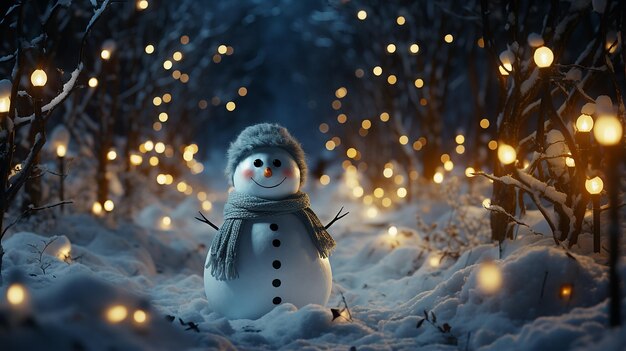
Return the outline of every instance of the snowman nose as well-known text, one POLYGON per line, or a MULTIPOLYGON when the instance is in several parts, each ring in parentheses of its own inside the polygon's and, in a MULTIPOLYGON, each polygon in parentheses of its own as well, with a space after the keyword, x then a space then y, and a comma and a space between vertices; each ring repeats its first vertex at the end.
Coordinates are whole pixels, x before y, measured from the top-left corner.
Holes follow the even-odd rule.
POLYGON ((268 178, 272 176, 272 171, 268 166, 264 171, 264 175, 267 179, 268 178))

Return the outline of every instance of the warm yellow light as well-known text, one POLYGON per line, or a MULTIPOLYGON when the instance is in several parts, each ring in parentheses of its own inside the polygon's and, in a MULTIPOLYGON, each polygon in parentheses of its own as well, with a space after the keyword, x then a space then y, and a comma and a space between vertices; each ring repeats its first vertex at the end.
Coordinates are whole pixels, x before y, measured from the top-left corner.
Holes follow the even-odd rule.
POLYGON ((179 61, 182 60, 183 56, 183 55, 180 51, 176 51, 176 53, 175 51, 172 57, 175 61, 179 61))
POLYGON ((592 117, 588 115, 583 113, 577 118, 576 123, 576 127, 577 131, 582 132, 589 132, 593 129, 594 122, 592 117))
POLYGON ((45 85, 47 81, 47 75, 44 70, 38 69, 32 72, 31 77, 30 77, 32 85, 36 87, 41 87, 45 85))
POLYGON ((56 149, 56 152, 57 156, 61 158, 66 156, 67 149, 65 145, 59 144, 56 149))
POLYGON ((470 178, 475 176, 474 173, 476 172, 474 168, 472 167, 467 167, 465 171, 465 175, 470 178))
POLYGON ((537 48, 534 53, 533 58, 536 65, 541 68, 549 67, 552 63, 554 59, 554 55, 551 49, 547 47, 543 46, 542 46, 538 48, 537 48))
POLYGON ((358 198, 362 197, 364 193, 364 189, 360 186, 357 186, 352 189, 352 193, 354 197, 358 198))
POLYGON ((490 140, 488 144, 488 148, 491 150, 496 150, 498 148, 498 144, 497 141, 493 140, 490 140))
POLYGON ((153 130, 158 131, 160 131, 162 129, 162 125, 159 121, 153 123, 153 130))
POLYGON ((170 217, 168 216, 164 216, 163 218, 162 216, 161 222, 162 228, 169 228, 171 225, 172 221, 170 217))
POLYGON ((334 142, 335 141, 329 140, 328 140, 325 145, 326 149, 330 151, 334 150, 336 146, 334 142))
POLYGON ((386 48, 388 53, 394 53, 396 50, 396 45, 392 43, 388 44, 386 48))
POLYGON ((242 97, 246 96, 248 92, 248 89, 247 88, 242 86, 238 90, 238 95, 242 97))
POLYGON ((449 160, 444 163, 444 169, 447 171, 451 171, 453 169, 454 165, 452 161, 449 160))
POLYGON ((334 110, 339 110, 341 108, 342 104, 340 100, 334 100, 331 105, 334 110))
POLYGON ((389 113, 385 112, 384 112, 382 113, 381 113, 379 117, 382 122, 387 122, 390 118, 390 117, 389 113))
POLYGON ((351 147, 352 148, 347 149, 346 153, 347 157, 351 158, 355 158, 357 155, 357 151, 356 149, 351 147))
POLYGON ((165 123, 167 121, 169 117, 167 113, 165 112, 161 112, 158 117, 159 121, 165 123))
POLYGON ((499 290, 502 285, 502 275, 501 270, 499 266, 493 262, 485 262, 481 263, 478 269, 477 278, 478 286, 483 292, 487 294, 491 294, 495 293, 499 290))
POLYGON ((223 55, 227 53, 228 49, 228 47, 227 46, 222 44, 223 45, 219 45, 217 50, 219 54, 223 55))
POLYGON ((128 312, 126 307, 122 305, 114 305, 109 308, 106 312, 106 317, 109 322, 113 323, 117 323, 121 322, 127 318, 128 312))
POLYGON ((204 211, 210 211, 212 208, 212 203, 210 201, 206 200, 202 202, 202 207, 204 211))
POLYGON ((136 323, 141 324, 145 323, 147 320, 147 314, 145 311, 138 309, 133 314, 133 318, 136 323))
POLYGON ((146 151, 152 151, 154 147, 154 144, 150 139, 143 144, 145 148, 146 151))
POLYGON ((362 128, 367 130, 367 129, 371 128, 371 124, 372 125, 370 120, 368 119, 364 119, 366 120, 363 120, 361 124, 362 128))
POLYGON ((111 51, 110 51, 107 49, 103 49, 101 52, 101 58, 104 60, 109 60, 111 57, 111 51))
POLYGON ((369 207, 366 211, 366 213, 367 217, 371 218, 375 218, 377 216, 378 212, 377 208, 373 207, 369 207))
POLYGON ((566 166, 571 168, 575 167, 575 161, 571 156, 570 158, 569 156, 565 158, 565 162, 566 166))
POLYGON ((226 107, 227 111, 231 112, 235 110, 236 108, 236 106, 235 102, 231 101, 229 101, 228 103, 227 101, 226 107))
POLYGON ((447 43, 452 43, 454 39, 453 35, 451 34, 446 34, 444 37, 444 41, 447 43))
POLYGON ((408 136, 404 135, 401 135, 399 138, 399 142, 401 145, 405 145, 408 144, 409 140, 408 136))
POLYGON ((457 144, 462 144, 464 143, 465 139, 464 135, 460 134, 455 137, 455 140, 457 144))
POLYGON ((89 79, 88 82, 89 87, 94 88, 98 86, 98 79, 94 77, 93 77, 89 79))
POLYGON ((398 233, 398 230, 396 226, 390 226, 388 229, 388 234, 392 237, 396 237, 398 233))
POLYGON ((379 187, 375 189, 373 193, 375 198, 382 198, 384 195, 384 189, 383 189, 379 187))
POLYGON ((176 187, 179 192, 184 192, 186 191, 188 186, 186 182, 182 181, 178 183, 176 187))
POLYGON ((419 78, 415 80, 414 84, 416 88, 422 88, 424 85, 424 83, 423 79, 419 78))
POLYGON ((437 255, 432 255, 429 259, 428 261, 430 266, 434 268, 439 266, 441 261, 441 256, 437 255))
POLYGON ((10 107, 10 95, 7 94, 6 96, 0 96, 0 113, 5 113, 9 111, 10 107))
POLYGON ((155 47, 151 44, 150 44, 145 47, 145 53, 150 54, 151 54, 155 51, 155 47))
POLYGON ((603 189, 603 182, 601 178, 597 176, 591 179, 587 179, 585 182, 585 187, 589 194, 596 195, 600 193, 603 189))
POLYGON ((330 182, 330 177, 327 175, 325 174, 321 176, 319 180, 322 185, 328 185, 330 182))
POLYGON ((419 51, 419 45, 414 43, 415 44, 411 44, 409 48, 410 53, 415 54, 417 54, 419 51))
POLYGON ((163 102, 167 103, 171 102, 172 98, 171 94, 167 93, 165 93, 162 97, 163 102))
POLYGON ((512 146, 502 143, 500 143, 498 147, 497 155, 500 162, 506 165, 511 164, 515 162, 517 157, 516 150, 512 146))
POLYGON ((503 62, 503 64, 499 66, 499 70, 501 75, 506 76, 508 76, 512 70, 512 64, 509 62, 503 62))
POLYGON ((406 197, 408 193, 406 188, 402 187, 399 187, 401 188, 398 188, 396 193, 399 198, 404 198, 406 197))
POLYGON ((164 143, 162 142, 157 142, 154 147, 155 152, 159 154, 163 153, 165 151, 166 147, 164 143))
POLYGON ((482 202, 483 207, 487 208, 487 209, 491 207, 491 199, 487 198, 485 198, 482 202))
POLYGON ((357 18, 360 20, 365 20, 367 17, 367 12, 364 10, 359 10, 357 13, 357 18))
POLYGON ((386 178, 391 178, 393 175, 393 169, 391 168, 384 168, 383 172, 383 176, 386 178))
POLYGON ((113 211, 114 207, 114 203, 113 201, 109 199, 104 202, 103 207, 105 211, 109 212, 113 211))
POLYGON ((160 185, 162 185, 166 184, 167 178, 165 174, 158 174, 156 178, 157 183, 160 185))
POLYGON ((6 292, 6 297, 8 302, 12 305, 19 305, 25 302, 27 295, 26 289, 23 285, 16 283, 12 283, 8 288, 6 292))
POLYGON ((373 69, 373 73, 375 76, 379 76, 381 75, 383 71, 381 67, 379 66, 375 66, 373 69))
POLYGON ((457 145, 455 148, 455 152, 458 154, 463 154, 465 151, 465 146, 463 145, 457 145))
POLYGON ((136 5, 138 10, 144 10, 148 8, 149 4, 147 0, 139 0, 136 5))
POLYGON ((398 16, 396 20, 396 23, 401 26, 405 24, 406 22, 406 20, 404 16, 398 16))
POLYGON ((107 152, 107 159, 111 161, 116 159, 117 158, 117 154, 115 150, 112 149, 107 152))
POLYGON ((396 84, 397 80, 397 77, 394 75, 389 75, 387 79, 388 84, 392 85, 396 84))
POLYGON ((560 298, 569 300, 570 299, 573 292, 573 286, 570 284, 564 284, 560 287, 559 294, 560 298))
POLYGON ((444 177, 442 173, 440 172, 436 172, 433 177, 433 181, 437 184, 439 184, 443 182, 444 177))
POLYGON ((172 61, 168 60, 165 60, 163 63, 163 67, 166 71, 167 70, 171 69, 173 65, 172 61))
POLYGON ((445 153, 440 156, 440 160, 443 164, 444 163, 448 161, 450 161, 450 159, 451 159, 449 154, 445 153))
POLYGON ((481 119, 480 123, 480 127, 484 129, 487 129, 490 125, 490 123, 488 119, 484 118, 482 119, 481 119))
POLYGON ((96 202, 93 203, 92 208, 92 213, 96 215, 100 215, 102 213, 103 209, 101 203, 96 201, 96 202))
POLYGON ((136 166, 140 165, 143 161, 143 157, 141 155, 135 154, 131 154, 130 157, 130 162, 131 164, 136 166))
POLYGON ((152 103, 153 101, 153 105, 158 106, 160 106, 162 103, 162 98, 158 96, 156 96, 155 98, 154 96, 152 103))
POLYGON ((616 116, 610 115, 601 115, 596 119, 593 131, 595 139, 601 144, 606 146, 619 144, 622 138, 623 129, 621 124, 619 120, 616 116))

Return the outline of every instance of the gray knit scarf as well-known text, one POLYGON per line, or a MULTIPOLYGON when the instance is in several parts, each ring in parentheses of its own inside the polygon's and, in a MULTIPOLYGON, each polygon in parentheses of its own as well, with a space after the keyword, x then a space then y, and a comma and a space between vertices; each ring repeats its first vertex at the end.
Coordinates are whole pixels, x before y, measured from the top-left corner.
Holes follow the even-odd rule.
POLYGON ((239 277, 236 269, 239 234, 244 220, 290 214, 295 214, 304 225, 321 258, 327 258, 335 246, 335 241, 329 234, 316 215, 310 208, 310 201, 307 194, 299 192, 281 200, 270 200, 232 191, 229 195, 224 208, 224 223, 213 240, 210 249, 210 257, 206 266, 207 270, 211 265, 211 275, 218 280, 229 280, 239 277))

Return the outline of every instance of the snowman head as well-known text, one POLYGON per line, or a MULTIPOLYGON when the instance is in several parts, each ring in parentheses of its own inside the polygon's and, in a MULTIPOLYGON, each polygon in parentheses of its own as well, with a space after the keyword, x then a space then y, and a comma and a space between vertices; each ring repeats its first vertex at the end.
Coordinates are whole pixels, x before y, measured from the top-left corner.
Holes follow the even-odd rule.
POLYGON ((251 126, 243 130, 234 142, 230 146, 228 153, 228 163, 226 169, 226 174, 237 192, 243 193, 268 199, 280 199, 297 192, 304 183, 306 176, 307 168, 303 151, 297 140, 284 128, 278 125, 265 123, 251 126))
POLYGON ((300 185, 300 171, 297 164, 291 155, 286 151, 277 147, 260 148, 245 158, 237 165, 233 177, 233 183, 235 191, 267 199, 279 199, 298 192, 300 185))

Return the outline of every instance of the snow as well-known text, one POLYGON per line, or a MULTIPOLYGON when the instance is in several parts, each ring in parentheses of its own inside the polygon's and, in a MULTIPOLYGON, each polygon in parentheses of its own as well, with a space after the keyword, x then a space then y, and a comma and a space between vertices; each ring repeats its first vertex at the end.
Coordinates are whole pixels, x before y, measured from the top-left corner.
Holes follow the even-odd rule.
MULTIPOLYGON (((550 232, 539 211, 529 209, 521 219, 531 227, 517 229, 517 240, 504 242, 501 249, 488 241, 487 211, 477 203, 466 203, 456 192, 468 191, 464 181, 451 181, 440 186, 427 185, 413 204, 382 212, 375 218, 366 217, 361 205, 345 195, 342 179, 325 186, 309 185, 314 208, 326 223, 342 205, 351 214, 333 225, 331 232, 339 245, 331 258, 334 280, 329 306, 309 305, 299 309, 284 303, 257 320, 229 320, 211 310, 205 298, 202 274, 205 255, 214 231, 193 218, 199 206, 193 197, 178 201, 161 201, 148 191, 143 192, 142 209, 130 221, 114 213, 111 219, 70 212, 35 231, 21 231, 5 236, 4 282, 19 281, 26 286, 30 295, 27 306, 13 307, 0 297, 0 318, 8 321, 9 329, 0 329, 0 342, 11 349, 68 348, 73 345, 89 349, 209 349, 350 349, 412 350, 419 348, 438 350, 483 350, 590 349, 602 344, 604 350, 620 350, 626 327, 611 330, 607 326, 607 270, 604 255, 591 255, 591 235, 584 232, 570 253, 554 245, 551 236, 532 234, 550 232), (492 295, 482 291, 477 275, 483 262, 494 262, 501 271, 502 287, 492 295), (116 303, 128 309, 128 317, 120 323, 110 323, 103 316, 116 303), (450 332, 443 332, 428 321, 416 327, 426 312, 437 315, 435 325, 449 324, 450 332), (454 231, 465 245, 455 246, 434 238, 446 238, 454 231), (133 322, 132 315, 139 308, 149 315, 146 323, 133 322), (559 290, 568 283, 573 289, 570 297, 559 297, 559 290), (164 229, 160 219, 168 214, 173 224, 164 229), (330 308, 338 308, 342 313, 334 320, 330 308), (389 235, 389 226, 398 228, 395 236, 389 235), (458 256, 443 253, 458 250, 458 256), (350 311, 344 311, 343 297, 350 311), (424 224, 416 223, 416 214, 424 224)), ((216 191, 209 193, 215 207, 205 214, 219 225, 227 185, 213 182, 216 191)), ((476 177, 473 191, 484 192, 489 183, 476 177)), ((626 265, 621 266, 620 275, 626 279, 626 265)))
POLYGON ((530 33, 528 36, 527 41, 530 46, 536 48, 544 45, 544 41, 541 35, 537 33, 530 33))

